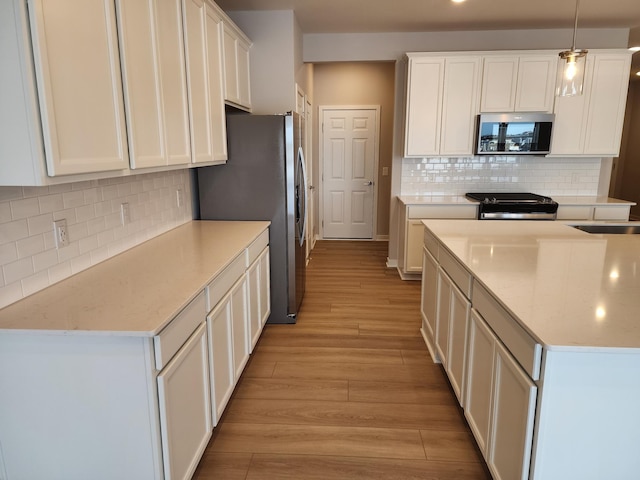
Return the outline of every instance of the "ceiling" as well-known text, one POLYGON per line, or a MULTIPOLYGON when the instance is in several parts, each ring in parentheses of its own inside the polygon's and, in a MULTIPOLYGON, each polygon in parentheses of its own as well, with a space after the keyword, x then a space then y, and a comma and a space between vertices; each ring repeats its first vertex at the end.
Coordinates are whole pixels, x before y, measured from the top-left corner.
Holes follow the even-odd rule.
MULTIPOLYGON (((439 31, 525 29, 556 28, 572 28, 574 23, 575 3, 571 0, 470 0, 457 4, 447 0, 216 0, 225 11, 264 10, 294 10, 303 33, 418 32, 439 31)), ((640 27, 640 0, 581 0, 579 14, 579 28, 627 28, 640 27)))

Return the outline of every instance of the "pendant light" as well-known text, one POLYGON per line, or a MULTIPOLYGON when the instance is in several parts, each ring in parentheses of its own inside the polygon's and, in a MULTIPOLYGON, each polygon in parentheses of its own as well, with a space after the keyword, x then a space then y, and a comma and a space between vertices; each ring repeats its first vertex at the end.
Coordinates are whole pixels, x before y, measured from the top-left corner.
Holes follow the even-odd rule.
POLYGON ((558 79, 557 86, 558 84, 557 94, 560 96, 568 96, 581 95, 583 92, 583 83, 584 79, 586 55, 589 50, 581 50, 575 48, 578 19, 579 0, 576 0, 575 21, 574 25, 573 40, 571 50, 563 51, 559 53, 558 79))

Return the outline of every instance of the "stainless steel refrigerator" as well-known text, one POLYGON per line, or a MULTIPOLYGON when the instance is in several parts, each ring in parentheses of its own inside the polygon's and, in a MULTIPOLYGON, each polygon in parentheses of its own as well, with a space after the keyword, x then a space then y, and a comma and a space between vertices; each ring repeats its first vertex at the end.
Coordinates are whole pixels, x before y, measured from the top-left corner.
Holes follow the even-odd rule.
POLYGON ((303 150, 304 118, 296 113, 289 113, 284 115, 227 114, 228 162, 224 165, 200 168, 196 170, 199 205, 199 218, 205 220, 270 220, 271 224, 269 232, 270 257, 271 312, 268 323, 295 323, 305 290, 306 248, 306 175, 303 150))

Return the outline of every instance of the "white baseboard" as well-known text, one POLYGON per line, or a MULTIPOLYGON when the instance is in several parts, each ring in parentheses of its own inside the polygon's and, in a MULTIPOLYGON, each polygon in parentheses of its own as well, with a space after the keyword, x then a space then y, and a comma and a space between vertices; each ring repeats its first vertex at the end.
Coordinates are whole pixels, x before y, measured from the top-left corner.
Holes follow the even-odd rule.
POLYGON ((398 264, 397 263, 397 259, 392 259, 388 257, 387 256, 386 265, 389 268, 397 268, 398 264))
POLYGON ((402 280, 409 281, 421 281, 421 277, 422 277, 421 273, 406 273, 402 272, 400 268, 396 266, 399 275, 402 280))
POLYGON ((377 235, 376 237, 376 241, 388 241, 389 239, 389 235, 377 235))

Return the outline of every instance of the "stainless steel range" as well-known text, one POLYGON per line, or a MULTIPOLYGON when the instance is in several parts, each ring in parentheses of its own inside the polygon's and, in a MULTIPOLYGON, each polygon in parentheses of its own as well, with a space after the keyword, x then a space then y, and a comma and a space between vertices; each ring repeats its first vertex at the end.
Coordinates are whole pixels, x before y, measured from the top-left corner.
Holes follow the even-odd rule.
POLYGON ((523 193, 516 192, 512 193, 467 193, 466 197, 479 202, 478 215, 478 220, 555 220, 557 215, 558 203, 549 197, 528 193, 523 193))

